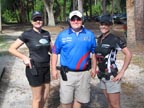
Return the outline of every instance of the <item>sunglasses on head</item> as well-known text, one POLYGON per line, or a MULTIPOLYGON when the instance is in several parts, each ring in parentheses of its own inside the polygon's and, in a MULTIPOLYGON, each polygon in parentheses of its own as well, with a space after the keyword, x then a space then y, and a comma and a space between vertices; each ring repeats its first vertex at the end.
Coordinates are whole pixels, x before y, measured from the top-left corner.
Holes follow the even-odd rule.
POLYGON ((41 17, 37 17, 33 19, 34 22, 38 21, 42 21, 42 18, 41 17))
POLYGON ((82 21, 82 19, 78 17, 73 17, 72 16, 71 21, 82 21))

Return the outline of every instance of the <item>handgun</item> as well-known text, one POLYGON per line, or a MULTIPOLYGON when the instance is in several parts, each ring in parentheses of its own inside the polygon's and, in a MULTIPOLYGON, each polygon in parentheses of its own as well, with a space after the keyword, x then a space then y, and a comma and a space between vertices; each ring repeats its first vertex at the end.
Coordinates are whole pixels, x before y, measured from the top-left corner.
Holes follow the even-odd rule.
POLYGON ((31 74, 35 76, 39 74, 38 73, 33 60, 31 58, 30 63, 31 61, 31 66, 30 70, 31 74))
POLYGON ((56 68, 58 71, 59 69, 63 80, 66 81, 67 81, 67 77, 66 73, 68 72, 68 68, 65 66, 63 66, 59 67, 61 66, 56 66, 56 68))

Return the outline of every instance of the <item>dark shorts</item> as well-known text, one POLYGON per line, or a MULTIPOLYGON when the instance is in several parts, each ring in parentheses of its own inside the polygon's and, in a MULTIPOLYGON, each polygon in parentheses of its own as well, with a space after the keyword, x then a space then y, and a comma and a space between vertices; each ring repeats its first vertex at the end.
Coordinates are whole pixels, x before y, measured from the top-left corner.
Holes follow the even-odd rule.
POLYGON ((49 63, 36 63, 35 68, 36 66, 37 74, 38 75, 33 75, 31 71, 33 71, 28 67, 26 67, 26 76, 29 82, 30 86, 35 87, 35 86, 39 86, 46 83, 50 83, 50 68, 49 63))

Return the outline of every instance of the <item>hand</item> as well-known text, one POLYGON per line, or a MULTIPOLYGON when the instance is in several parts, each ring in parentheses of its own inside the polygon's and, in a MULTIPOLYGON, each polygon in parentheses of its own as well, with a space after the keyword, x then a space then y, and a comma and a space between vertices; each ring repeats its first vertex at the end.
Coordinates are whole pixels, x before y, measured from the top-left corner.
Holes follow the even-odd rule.
POLYGON ((23 61, 25 65, 30 67, 31 68, 32 68, 30 60, 30 58, 26 57, 23 59, 23 61))
POLYGON ((58 72, 55 68, 55 70, 52 70, 52 78, 55 80, 59 79, 58 78, 58 72))
POLYGON ((112 81, 120 81, 122 78, 124 74, 124 72, 119 72, 117 76, 112 79, 112 81))
POLYGON ((91 76, 93 79, 96 75, 95 69, 92 69, 91 72, 91 76))

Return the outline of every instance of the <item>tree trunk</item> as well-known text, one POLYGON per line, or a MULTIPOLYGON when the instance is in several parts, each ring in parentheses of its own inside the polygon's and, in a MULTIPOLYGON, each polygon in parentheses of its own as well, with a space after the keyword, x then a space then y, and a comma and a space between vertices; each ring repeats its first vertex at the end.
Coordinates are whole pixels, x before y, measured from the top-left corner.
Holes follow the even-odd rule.
POLYGON ((22 1, 20 2, 19 3, 19 15, 20 23, 26 23, 27 21, 27 16, 25 6, 25 5, 22 1))
POLYGON ((114 8, 115 8, 114 4, 114 0, 112 0, 112 8, 111 13, 112 17, 114 13, 114 8))
POLYGON ((54 0, 46 0, 48 1, 44 0, 43 0, 44 4, 45 7, 48 14, 48 24, 46 25, 51 26, 55 26, 55 22, 53 12, 53 6, 54 0))
POLYGON ((77 0, 73 0, 72 4, 73 2, 73 10, 76 10, 77 8, 76 9, 77 5, 77 0))
POLYGON ((0 1, 0 33, 2 33, 2 28, 1 15, 1 0, 0 1))
POLYGON ((63 20, 61 14, 61 10, 62 10, 60 5, 58 1, 59 0, 55 0, 55 3, 57 8, 55 8, 54 19, 55 17, 55 22, 57 22, 57 18, 60 17, 60 21, 62 21, 63 20))
POLYGON ((78 0, 78 10, 83 13, 83 1, 82 0, 78 0))
POLYGON ((70 7, 69 11, 71 12, 73 9, 73 0, 71 0, 70 3, 70 7))
POLYGON ((48 23, 47 14, 46 8, 42 9, 45 10, 43 12, 44 24, 45 25, 49 24, 48 23))
POLYGON ((106 14, 106 0, 102 0, 102 2, 103 14, 106 14))
POLYGON ((144 1, 142 0, 135 0, 135 23, 136 35, 136 39, 139 40, 144 40, 144 1))
POLYGON ((97 0, 95 0, 95 7, 97 3, 97 0))
POLYGON ((66 0, 64 0, 64 4, 63 11, 63 16, 65 22, 66 20, 66 0))
POLYGON ((127 42, 129 46, 135 46, 136 44, 135 30, 134 15, 134 5, 133 0, 127 0, 126 3, 127 17, 127 42))
POLYGON ((92 0, 89 0, 90 4, 89 7, 90 5, 90 16, 92 19, 92 0))

